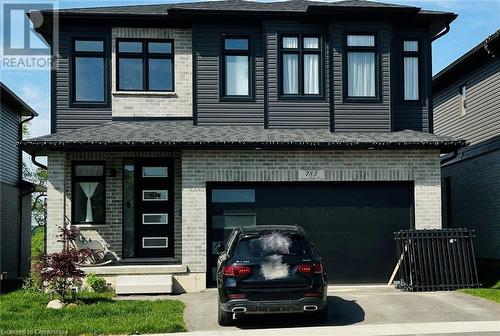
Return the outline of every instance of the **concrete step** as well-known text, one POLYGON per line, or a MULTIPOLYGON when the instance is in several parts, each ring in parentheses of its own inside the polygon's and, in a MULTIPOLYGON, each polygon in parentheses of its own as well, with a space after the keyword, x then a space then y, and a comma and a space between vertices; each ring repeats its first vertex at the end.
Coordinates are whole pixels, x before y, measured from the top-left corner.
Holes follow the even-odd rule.
POLYGON ((172 293, 173 286, 172 275, 166 275, 162 274, 160 275, 129 275, 117 276, 115 290, 117 295, 124 294, 128 295, 133 294, 167 294, 172 293))

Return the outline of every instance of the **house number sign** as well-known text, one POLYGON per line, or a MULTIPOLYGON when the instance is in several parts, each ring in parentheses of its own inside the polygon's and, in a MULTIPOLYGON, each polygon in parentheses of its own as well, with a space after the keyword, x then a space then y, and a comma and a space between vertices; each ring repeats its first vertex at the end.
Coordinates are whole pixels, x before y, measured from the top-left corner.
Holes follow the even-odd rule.
POLYGON ((325 170, 299 170, 298 177, 299 181, 321 181, 325 180, 325 170))

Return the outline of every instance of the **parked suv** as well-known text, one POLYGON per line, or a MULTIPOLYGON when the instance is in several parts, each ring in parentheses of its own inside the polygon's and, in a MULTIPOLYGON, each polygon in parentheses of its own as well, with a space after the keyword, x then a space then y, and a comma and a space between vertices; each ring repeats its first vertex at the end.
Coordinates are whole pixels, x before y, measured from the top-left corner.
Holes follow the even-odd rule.
POLYGON ((234 229, 228 239, 227 247, 221 243, 216 247, 219 254, 217 273, 217 284, 219 296, 218 307, 218 321, 220 325, 231 325, 235 316, 246 314, 291 313, 303 313, 313 316, 318 319, 325 319, 327 312, 327 277, 320 257, 315 254, 313 246, 307 239, 304 230, 297 226, 263 226, 243 227, 234 229))

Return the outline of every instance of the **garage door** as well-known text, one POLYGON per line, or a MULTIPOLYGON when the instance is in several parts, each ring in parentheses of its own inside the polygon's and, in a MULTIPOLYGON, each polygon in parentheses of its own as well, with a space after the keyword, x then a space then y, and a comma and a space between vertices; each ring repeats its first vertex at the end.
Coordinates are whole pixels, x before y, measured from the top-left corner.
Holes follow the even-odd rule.
POLYGON ((396 253, 393 232, 413 227, 413 183, 376 183, 302 183, 244 184, 217 184, 209 185, 208 196, 208 250, 208 274, 209 284, 213 284, 217 256, 215 250, 217 243, 226 239, 235 226, 260 225, 295 224, 304 228, 318 253, 323 259, 330 283, 342 284, 353 283, 379 283, 388 281, 396 261, 396 253))

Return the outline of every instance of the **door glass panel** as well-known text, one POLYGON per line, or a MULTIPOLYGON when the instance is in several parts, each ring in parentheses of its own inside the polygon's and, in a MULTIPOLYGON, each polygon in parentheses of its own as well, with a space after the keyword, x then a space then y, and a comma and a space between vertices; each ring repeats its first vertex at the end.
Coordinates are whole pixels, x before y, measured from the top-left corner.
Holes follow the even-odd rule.
POLYGON ((255 202, 255 189, 213 189, 212 192, 212 203, 251 203, 255 202))
POLYGON ((123 210, 124 242, 124 257, 134 257, 134 211, 135 207, 134 196, 134 165, 130 163, 124 165, 123 176, 123 192, 124 196, 123 205, 123 210))
POLYGON ((167 213, 163 213, 161 214, 143 214, 143 218, 142 223, 147 225, 152 224, 168 224, 168 215, 167 213))
POLYGON ((145 177, 167 177, 168 175, 168 167, 143 167, 142 176, 145 177))
POLYGON ((168 200, 168 190, 142 190, 143 201, 164 201, 168 200))
POLYGON ((164 248, 168 247, 168 237, 143 237, 142 246, 144 248, 164 248))

